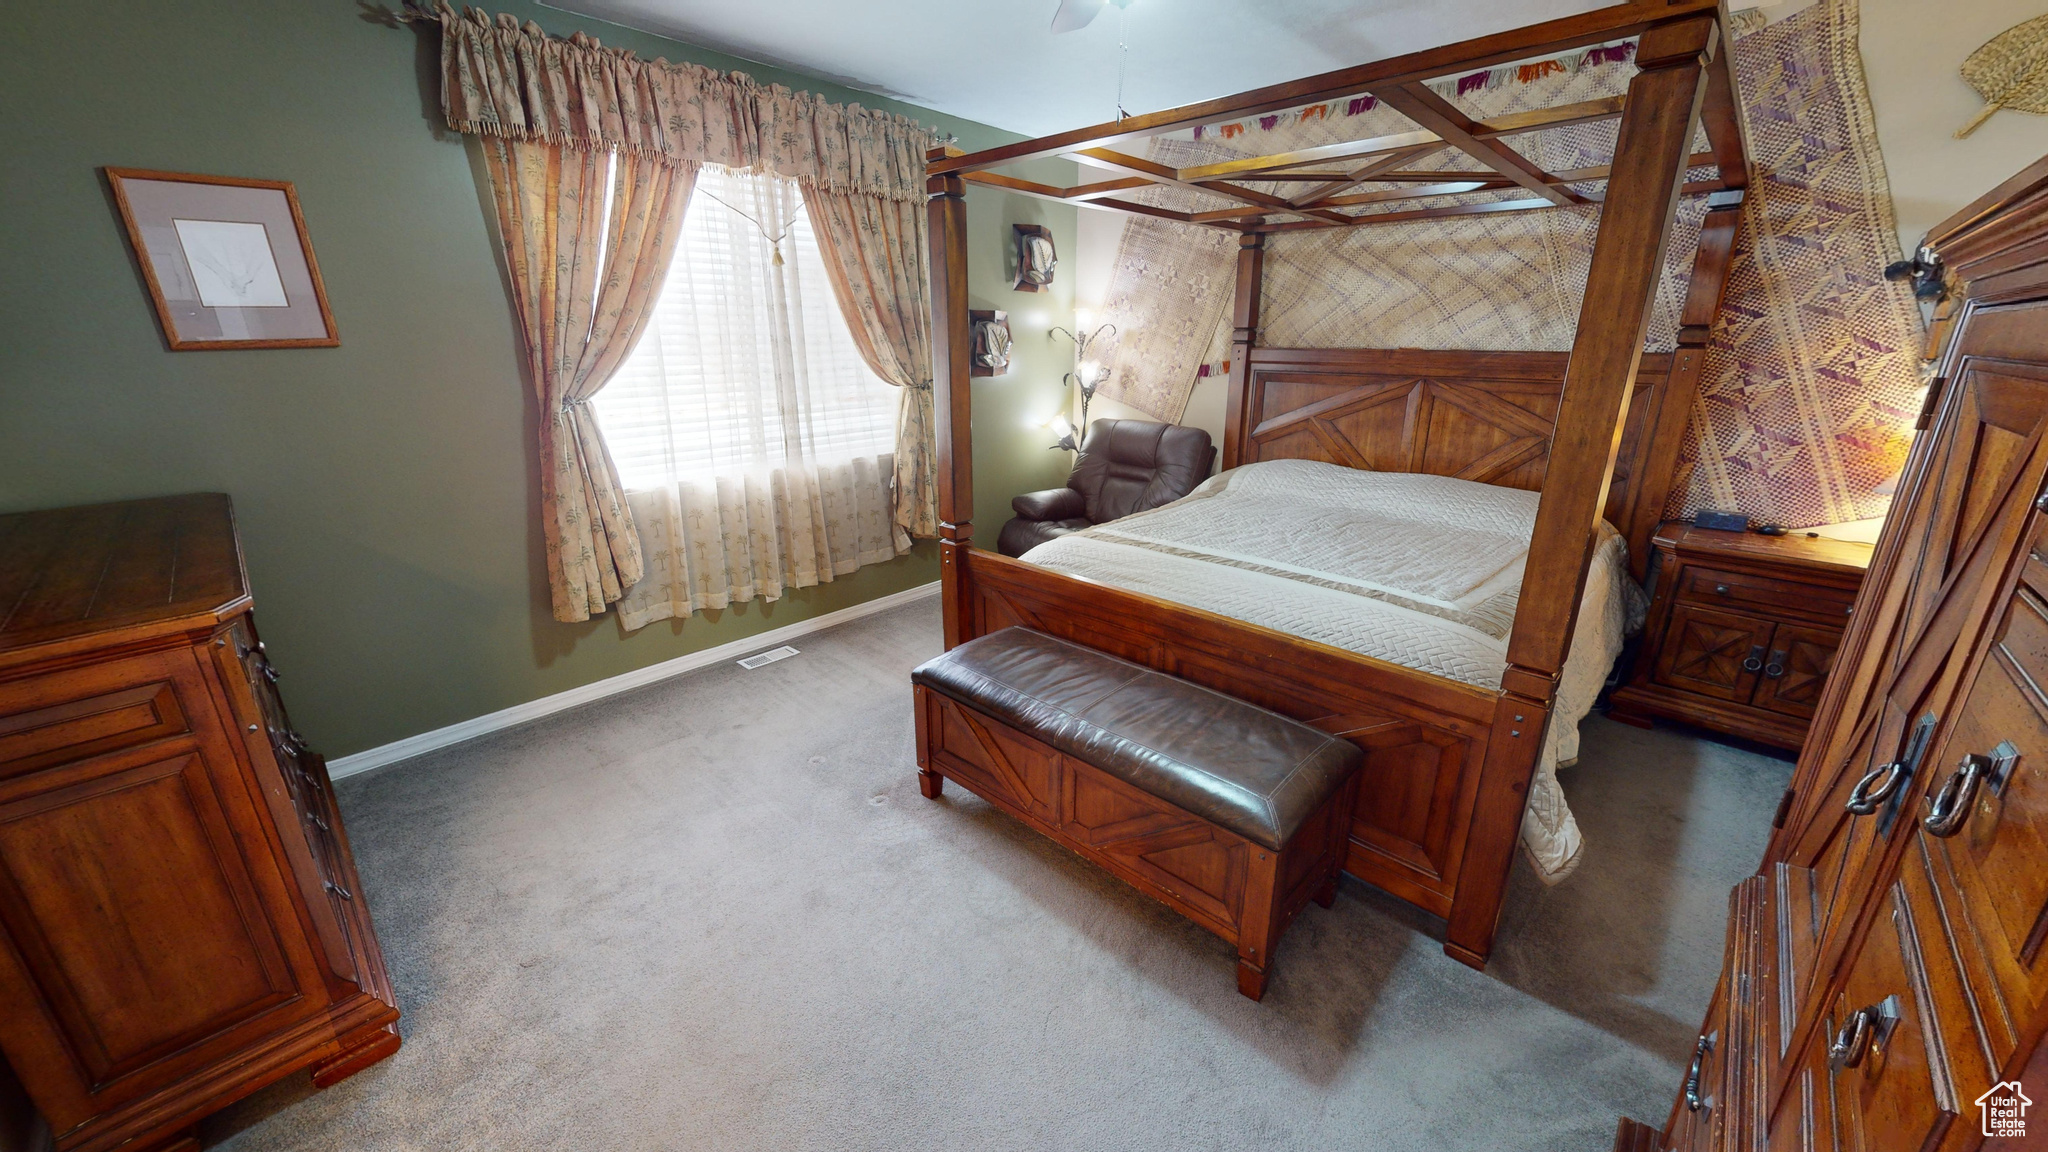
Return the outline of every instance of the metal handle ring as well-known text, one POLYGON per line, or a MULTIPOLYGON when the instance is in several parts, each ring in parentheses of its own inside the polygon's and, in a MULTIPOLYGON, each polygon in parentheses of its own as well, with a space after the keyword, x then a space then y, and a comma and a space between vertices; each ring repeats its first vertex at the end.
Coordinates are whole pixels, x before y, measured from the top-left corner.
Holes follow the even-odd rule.
POLYGON ((1854 1067, 1861 1062, 1869 1046, 1877 1010, 1871 1006, 1856 1011, 1836 1036, 1829 1049, 1830 1064, 1837 1069, 1854 1067))
POLYGON ((1985 773, 1991 762, 1988 757, 1973 753, 1965 756, 1954 773, 1944 782, 1938 792, 1927 801, 1928 810, 1922 821, 1923 828, 1931 835, 1942 838, 1953 837, 1966 823, 1985 773))
POLYGON ((1846 803, 1847 810, 1853 815, 1862 816, 1871 815, 1890 798, 1904 778, 1904 767, 1901 762, 1893 761, 1880 766, 1863 776, 1854 787, 1846 803))

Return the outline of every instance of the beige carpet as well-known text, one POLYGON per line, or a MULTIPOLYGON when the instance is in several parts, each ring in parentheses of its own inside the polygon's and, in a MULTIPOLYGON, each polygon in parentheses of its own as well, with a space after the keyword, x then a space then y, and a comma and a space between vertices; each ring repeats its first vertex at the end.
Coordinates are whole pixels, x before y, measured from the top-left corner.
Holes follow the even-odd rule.
POLYGON ((210 1123, 207 1140, 241 1152, 289 1149, 924 1150, 961 1149, 1607 1149, 1619 1113, 1662 1121, 1715 975, 1726 891, 1756 860, 1789 764, 1683 736, 1588 720, 1583 763, 1560 774, 1588 837, 1586 865, 1562 886, 1544 891, 1520 866, 1493 968, 1479 974, 1445 958, 1425 919, 1349 880, 1334 910, 1308 909, 1282 942, 1268 999, 1255 1005, 1235 993, 1231 949, 954 788, 936 804, 917 794, 907 671, 941 648, 935 599, 800 641, 803 655, 750 672, 726 665, 342 783, 341 798, 405 1015, 401 1053, 324 1094, 284 1084, 210 1123))

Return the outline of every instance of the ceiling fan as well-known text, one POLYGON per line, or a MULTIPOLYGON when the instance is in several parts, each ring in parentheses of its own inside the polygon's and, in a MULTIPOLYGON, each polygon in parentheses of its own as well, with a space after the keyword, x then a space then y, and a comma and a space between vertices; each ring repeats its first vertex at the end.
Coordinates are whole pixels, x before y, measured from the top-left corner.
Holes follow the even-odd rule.
POLYGON ((1052 22, 1051 31, 1056 34, 1073 31, 1083 28, 1093 21, 1105 6, 1112 3, 1120 10, 1128 7, 1132 0, 1062 0, 1052 22))

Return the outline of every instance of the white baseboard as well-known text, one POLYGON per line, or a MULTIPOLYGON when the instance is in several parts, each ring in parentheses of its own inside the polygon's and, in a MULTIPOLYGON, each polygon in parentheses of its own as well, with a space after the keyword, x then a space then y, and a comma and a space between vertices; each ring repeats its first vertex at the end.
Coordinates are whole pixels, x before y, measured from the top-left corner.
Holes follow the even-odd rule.
POLYGON ((724 661, 784 644, 794 639, 935 595, 942 585, 932 582, 748 637, 635 670, 330 761, 329 775, 337 779, 366 772, 443 748, 724 661))

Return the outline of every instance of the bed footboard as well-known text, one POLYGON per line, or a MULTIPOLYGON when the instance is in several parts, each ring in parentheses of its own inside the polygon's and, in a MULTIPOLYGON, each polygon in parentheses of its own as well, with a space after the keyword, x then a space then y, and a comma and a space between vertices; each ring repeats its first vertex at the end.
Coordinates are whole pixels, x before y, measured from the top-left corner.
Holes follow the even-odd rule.
MULTIPOLYGON (((1365 751, 1344 870, 1438 917, 1493 924, 1504 886, 1490 868, 1464 869, 1475 814, 1489 807, 1512 807, 1477 822, 1481 828, 1519 827, 1523 790, 1489 796, 1480 784, 1500 694, 1204 611, 1096 583, 986 551, 949 546, 943 570, 948 647, 1012 625, 1036 629, 1226 693, 1350 739, 1365 751)), ((1491 934, 1484 940, 1447 940, 1446 952, 1468 964, 1483 965, 1491 934)))

